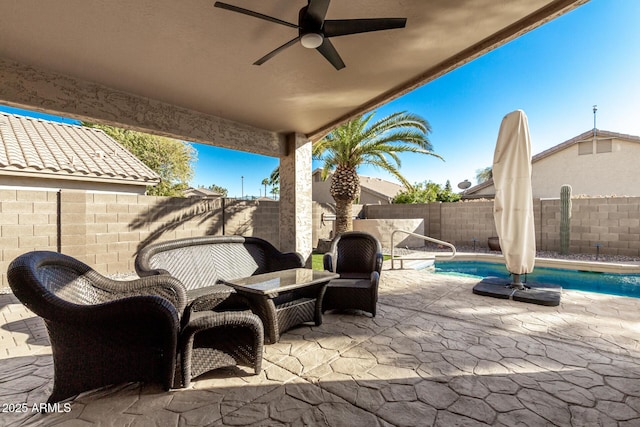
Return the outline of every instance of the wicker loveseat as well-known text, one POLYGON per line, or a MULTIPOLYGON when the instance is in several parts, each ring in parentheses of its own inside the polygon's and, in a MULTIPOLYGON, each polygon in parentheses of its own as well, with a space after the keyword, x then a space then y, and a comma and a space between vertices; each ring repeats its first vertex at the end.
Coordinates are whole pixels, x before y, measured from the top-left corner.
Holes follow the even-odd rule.
POLYGON ((303 267, 304 261, 299 253, 282 253, 267 241, 256 237, 230 236, 202 236, 155 243, 140 250, 135 261, 135 269, 141 277, 153 275, 169 274, 181 281, 187 289, 188 311, 199 311, 213 309, 224 303, 228 306, 235 304, 232 288, 218 284, 219 280, 229 280, 286 269, 303 267), (229 303, 229 295, 234 302, 229 303))
POLYGON ((49 403, 64 400, 82 392, 112 384, 141 381, 161 383, 167 391, 173 384, 176 365, 177 346, 180 329, 180 316, 186 304, 186 291, 177 279, 167 276, 151 277, 129 281, 117 281, 106 278, 74 258, 54 252, 36 251, 18 256, 8 267, 8 281, 16 297, 33 312, 44 319, 51 344, 54 364, 54 384, 49 403))
POLYGON ((233 363, 253 367, 256 374, 260 372, 265 327, 258 316, 248 311, 248 302, 242 298, 230 287, 218 283, 222 279, 233 279, 291 268, 297 268, 303 265, 303 258, 298 253, 282 253, 265 240, 253 237, 231 236, 203 236, 156 243, 145 247, 139 251, 135 261, 136 272, 142 277, 169 275, 178 279, 186 288, 187 303, 183 317, 183 329, 180 342, 180 384, 187 387, 192 379, 205 372, 233 363))

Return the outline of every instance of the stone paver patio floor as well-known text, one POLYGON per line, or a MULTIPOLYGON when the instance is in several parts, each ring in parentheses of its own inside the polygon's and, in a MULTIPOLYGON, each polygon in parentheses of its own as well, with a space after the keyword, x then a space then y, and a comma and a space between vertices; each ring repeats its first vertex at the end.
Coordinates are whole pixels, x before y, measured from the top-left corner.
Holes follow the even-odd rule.
POLYGON ((265 346, 263 372, 256 377, 250 371, 234 367, 215 371, 196 379, 189 389, 166 392, 156 385, 125 384, 85 393, 70 402, 69 412, 31 413, 32 406, 46 401, 52 386, 53 366, 43 322, 28 311, 11 295, 0 295, 0 404, 5 411, 12 404, 27 403, 27 413, 0 413, 0 425, 69 426, 191 426, 224 425, 245 426, 310 425, 352 426, 464 426, 489 425, 640 426, 640 300, 564 290, 560 307, 544 307, 477 296, 470 291, 477 280, 438 275, 417 271, 384 270, 377 318, 362 315, 326 313, 321 327, 302 326, 285 333, 279 343, 265 346))

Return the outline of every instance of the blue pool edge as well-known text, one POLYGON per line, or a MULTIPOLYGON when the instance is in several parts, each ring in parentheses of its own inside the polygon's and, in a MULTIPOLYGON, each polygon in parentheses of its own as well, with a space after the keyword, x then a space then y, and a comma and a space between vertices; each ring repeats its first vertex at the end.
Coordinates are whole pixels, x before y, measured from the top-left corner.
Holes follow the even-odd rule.
MULTIPOLYGON (((582 271, 587 271, 622 274, 640 274, 640 264, 615 263, 562 259, 540 258, 535 258, 535 267, 541 267, 582 271)), ((505 261, 503 255, 480 253, 468 253, 458 252, 453 259, 441 259, 436 255, 436 261, 477 261, 504 264, 505 261)))

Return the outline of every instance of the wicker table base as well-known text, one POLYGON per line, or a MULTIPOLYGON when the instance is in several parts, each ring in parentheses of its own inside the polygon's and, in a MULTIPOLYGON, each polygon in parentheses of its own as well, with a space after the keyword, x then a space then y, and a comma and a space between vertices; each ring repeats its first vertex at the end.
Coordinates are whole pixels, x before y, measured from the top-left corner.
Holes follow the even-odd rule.
POLYGON ((247 298, 251 306, 252 311, 259 316, 263 323, 266 342, 273 343, 278 342, 281 333, 297 325, 307 322, 314 322, 316 326, 322 325, 322 301, 328 282, 339 276, 333 273, 306 269, 291 269, 223 282, 235 288, 238 293, 247 298))

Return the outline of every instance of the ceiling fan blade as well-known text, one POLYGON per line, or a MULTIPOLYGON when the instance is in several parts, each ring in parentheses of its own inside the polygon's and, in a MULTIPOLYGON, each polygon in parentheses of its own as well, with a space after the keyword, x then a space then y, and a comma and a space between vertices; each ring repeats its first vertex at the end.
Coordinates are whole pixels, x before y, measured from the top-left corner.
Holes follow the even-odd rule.
POLYGON ((330 0, 310 0, 307 10, 307 16, 312 18, 319 27, 323 23, 329 6, 330 0))
POLYGON ((298 42, 300 39, 300 37, 296 37, 281 46, 270 52, 266 55, 254 62, 253 65, 261 65, 265 62, 273 57, 282 51, 298 42))
POLYGON ((321 46, 317 47, 316 49, 333 65, 336 70, 339 70, 345 67, 345 65, 337 51, 333 45, 329 40, 325 38, 321 46))
POLYGON ((271 22, 290 27, 298 29, 298 25, 287 22, 273 17, 256 12, 229 4, 218 1, 214 3, 214 7, 216 7, 243 14, 271 22))
POLYGON ((326 20, 324 23, 323 32, 325 37, 334 37, 367 32, 377 31, 400 28, 404 28, 406 24, 406 18, 376 18, 372 19, 358 19, 336 20, 326 20))

